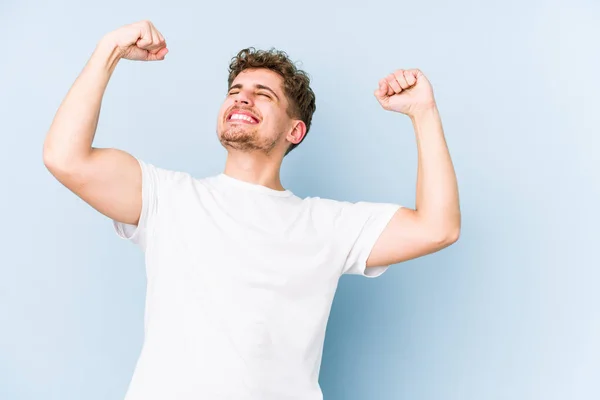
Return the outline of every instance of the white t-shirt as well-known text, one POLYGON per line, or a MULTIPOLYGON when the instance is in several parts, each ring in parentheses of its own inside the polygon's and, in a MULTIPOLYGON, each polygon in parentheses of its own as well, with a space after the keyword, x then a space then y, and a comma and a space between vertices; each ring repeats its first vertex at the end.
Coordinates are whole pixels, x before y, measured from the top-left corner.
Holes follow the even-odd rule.
POLYGON ((333 299, 341 274, 353 274, 374 277, 381 275, 389 266, 366 268, 366 261, 375 242, 400 205, 362 202, 352 203, 312 197, 301 199, 289 191, 279 191, 233 178, 224 174, 198 180, 187 173, 161 169, 138 159, 142 172, 142 212, 137 226, 112 221, 118 235, 140 246, 145 255, 147 281, 144 342, 125 400, 194 400, 198 399, 273 400, 321 400, 322 394, 318 381, 326 327, 333 299))

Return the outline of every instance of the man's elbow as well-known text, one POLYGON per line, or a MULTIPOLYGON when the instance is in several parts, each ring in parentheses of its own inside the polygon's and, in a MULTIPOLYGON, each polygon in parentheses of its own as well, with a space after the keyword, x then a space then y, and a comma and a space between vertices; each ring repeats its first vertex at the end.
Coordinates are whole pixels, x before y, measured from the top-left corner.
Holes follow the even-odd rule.
POLYGON ((450 245, 458 241, 460 236, 460 227, 457 227, 449 232, 446 236, 446 240, 448 243, 450 245))
POLYGON ((443 248, 453 244, 459 240, 461 228, 460 226, 460 222, 447 225, 437 231, 438 232, 435 236, 436 242, 440 244, 443 248))
POLYGON ((451 216, 439 217, 435 219, 429 219, 430 222, 424 224, 430 228, 427 229, 430 242, 440 248, 444 248, 458 241, 461 230, 461 219, 460 212, 451 216))

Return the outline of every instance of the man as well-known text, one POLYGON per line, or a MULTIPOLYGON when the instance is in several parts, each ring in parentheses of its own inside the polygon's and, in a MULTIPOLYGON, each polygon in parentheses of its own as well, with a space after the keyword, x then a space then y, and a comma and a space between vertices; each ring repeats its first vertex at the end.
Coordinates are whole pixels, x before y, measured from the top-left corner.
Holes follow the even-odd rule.
POLYGON ((412 120, 417 138, 419 157, 416 210, 388 203, 353 203, 317 198, 299 198, 281 185, 279 172, 283 158, 307 136, 316 100, 306 75, 295 67, 283 52, 244 49, 231 61, 228 93, 218 115, 217 135, 228 153, 223 174, 197 180, 187 173, 160 169, 119 150, 92 147, 104 91, 119 59, 162 61, 168 52, 163 35, 148 20, 121 27, 103 37, 57 112, 44 144, 44 164, 63 185, 113 221, 118 234, 139 245, 146 255, 147 295, 144 344, 125 399, 131 400, 232 399, 280 400, 285 399, 322 400, 318 379, 326 325, 339 277, 344 273, 379 277, 390 265, 435 252, 455 242, 460 232, 460 216, 456 180, 430 84, 419 70, 399 70, 380 81, 375 96, 384 109, 407 114, 412 120))

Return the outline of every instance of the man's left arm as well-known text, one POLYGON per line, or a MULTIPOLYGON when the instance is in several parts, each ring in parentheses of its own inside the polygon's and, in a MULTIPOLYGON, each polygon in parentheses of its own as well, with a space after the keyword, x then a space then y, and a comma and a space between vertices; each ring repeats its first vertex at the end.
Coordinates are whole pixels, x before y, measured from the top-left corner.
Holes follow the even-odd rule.
POLYGON ((384 109, 405 114, 411 119, 416 137, 418 157, 416 197, 415 210, 403 207, 396 212, 376 242, 367 261, 367 267, 390 265, 436 252, 450 245, 459 239, 461 221, 457 180, 445 139, 440 116, 433 94, 432 86, 420 70, 399 70, 379 81, 379 88, 373 93, 384 109))

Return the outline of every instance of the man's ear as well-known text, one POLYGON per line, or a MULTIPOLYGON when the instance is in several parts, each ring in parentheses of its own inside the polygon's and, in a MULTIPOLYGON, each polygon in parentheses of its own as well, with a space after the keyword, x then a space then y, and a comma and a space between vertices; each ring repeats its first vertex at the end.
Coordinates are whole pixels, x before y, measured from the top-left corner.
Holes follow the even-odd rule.
POLYGON ((306 125, 303 121, 299 120, 294 120, 294 122, 293 129, 288 133, 287 138, 288 141, 294 144, 298 144, 302 141, 306 134, 306 125))

